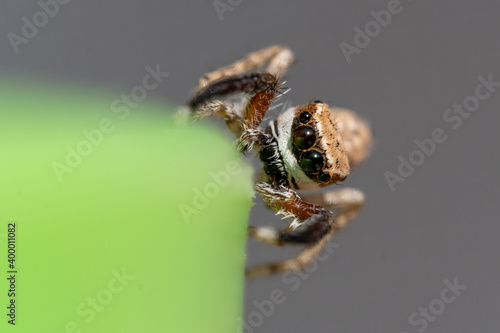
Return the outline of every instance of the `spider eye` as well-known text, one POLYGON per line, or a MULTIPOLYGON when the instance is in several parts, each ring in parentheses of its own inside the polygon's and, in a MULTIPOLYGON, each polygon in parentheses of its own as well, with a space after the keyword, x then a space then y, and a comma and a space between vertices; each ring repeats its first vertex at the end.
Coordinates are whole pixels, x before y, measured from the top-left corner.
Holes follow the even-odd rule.
POLYGON ((323 104, 324 103, 320 100, 316 100, 312 102, 315 103, 319 103, 323 104))
POLYGON ((309 127, 303 126, 302 126, 294 130, 293 141, 294 145, 299 149, 303 149, 301 150, 307 149, 313 146, 316 140, 316 135, 313 129, 309 127))
POLYGON ((299 117, 299 121, 302 123, 308 123, 311 118, 312 117, 310 113, 306 112, 302 112, 299 117))
POLYGON ((311 150, 302 154, 300 160, 300 164, 303 170, 309 173, 315 173, 320 171, 323 167, 323 162, 324 160, 322 154, 317 151, 313 150, 311 150))
POLYGON ((327 173, 320 173, 318 177, 320 181, 325 182, 329 181, 330 179, 330 175, 327 173))

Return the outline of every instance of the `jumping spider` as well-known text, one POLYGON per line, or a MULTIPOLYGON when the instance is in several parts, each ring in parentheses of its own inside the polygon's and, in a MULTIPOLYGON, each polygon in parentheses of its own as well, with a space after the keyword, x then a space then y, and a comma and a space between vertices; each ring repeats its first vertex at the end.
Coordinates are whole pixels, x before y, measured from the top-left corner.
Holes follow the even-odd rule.
POLYGON ((293 53, 287 48, 280 46, 271 46, 250 54, 238 62, 205 75, 200 80, 198 90, 188 104, 195 118, 217 114, 225 118, 228 127, 238 138, 238 148, 244 153, 256 146, 264 171, 260 181, 256 183, 255 189, 263 198, 267 205, 281 214, 294 220, 282 231, 269 227, 259 227, 249 226, 248 233, 251 238, 273 245, 300 244, 309 245, 295 258, 280 262, 253 267, 247 270, 247 277, 300 269, 308 265, 325 244, 357 214, 364 202, 364 195, 354 188, 345 188, 323 193, 298 195, 294 190, 309 190, 318 189, 344 180, 352 168, 368 157, 372 139, 369 126, 354 113, 348 110, 330 107, 319 100, 288 109, 264 128, 259 127, 275 96, 281 93, 280 78, 293 61, 293 53), (241 99, 242 105, 234 105, 226 99, 242 93, 248 97, 241 99), (266 65, 265 71, 250 73, 266 65))

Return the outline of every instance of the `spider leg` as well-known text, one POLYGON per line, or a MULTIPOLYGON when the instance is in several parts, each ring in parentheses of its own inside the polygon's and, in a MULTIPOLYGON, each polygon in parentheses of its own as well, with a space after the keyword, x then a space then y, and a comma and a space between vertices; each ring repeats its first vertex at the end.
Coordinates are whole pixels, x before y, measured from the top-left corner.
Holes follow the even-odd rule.
POLYGON ((280 87, 279 81, 277 77, 267 72, 258 73, 227 77, 214 82, 199 91, 188 103, 191 109, 194 110, 195 115, 200 112, 205 113, 221 113, 226 120, 228 126, 236 135, 240 137, 238 146, 243 153, 252 149, 254 143, 269 139, 269 135, 257 128, 264 117, 280 87), (245 93, 252 96, 249 100, 246 106, 242 117, 236 116, 227 112, 227 106, 223 103, 214 99, 231 95, 237 93, 245 93))
POLYGON ((364 195, 357 190, 348 188, 329 192, 324 194, 307 195, 307 199, 314 200, 314 204, 299 198, 291 189, 283 189, 282 193, 277 194, 277 188, 265 183, 259 183, 256 190, 261 194, 271 207, 277 209, 279 213, 283 213, 290 217, 298 217, 302 222, 298 223, 294 222, 282 232, 270 227, 249 227, 249 236, 263 242, 275 245, 283 245, 293 243, 303 243, 311 245, 301 252, 294 258, 279 262, 261 265, 247 269, 246 275, 252 277, 294 270, 301 270, 308 266, 331 238, 346 226, 351 219, 358 213, 364 202, 364 195), (332 207, 340 212, 335 216, 329 211, 321 207, 332 207), (314 212, 318 214, 311 215, 314 212))
MULTIPOLYGON (((308 266, 325 246, 333 237, 336 233, 336 229, 333 228, 316 243, 302 251, 294 258, 277 262, 259 265, 253 267, 247 268, 245 273, 247 277, 254 277, 275 274, 295 270, 302 270, 308 266)), ((344 216, 338 216, 335 222, 346 224, 344 216)))
POLYGON ((260 142, 265 135, 257 129, 279 88, 279 77, 283 75, 292 63, 294 58, 292 51, 284 46, 274 45, 251 53, 244 58, 230 65, 204 75, 200 80, 196 94, 188 104, 193 111, 194 118, 199 118, 218 113, 225 118, 228 128, 239 138, 239 148, 243 151, 249 151, 255 142, 260 142), (243 112, 236 110, 231 104, 214 99, 218 97, 225 97, 238 93, 243 93, 252 95, 243 112), (265 71, 257 74, 243 75, 245 73, 267 65, 265 71))
POLYGON ((269 227, 249 227, 249 236, 258 240, 274 245, 284 245, 288 243, 301 243, 306 244, 315 243, 325 235, 332 227, 333 217, 332 213, 322 207, 306 201, 300 198, 296 192, 284 186, 277 186, 264 182, 260 182, 256 184, 256 192, 260 194, 269 206, 285 216, 295 219, 288 227, 280 231, 269 227))
POLYGON ((199 90, 220 79, 225 77, 238 75, 262 67, 268 62, 268 65, 265 71, 273 74, 278 77, 281 77, 286 71, 293 61, 294 57, 292 51, 285 47, 278 45, 273 45, 249 54, 244 58, 230 65, 206 74, 200 79, 198 89, 199 90))
POLYGON ((359 190, 352 188, 343 188, 321 193, 310 193, 302 195, 304 199, 333 211, 336 211, 340 214, 345 215, 350 220, 356 216, 364 205, 364 194, 359 190))

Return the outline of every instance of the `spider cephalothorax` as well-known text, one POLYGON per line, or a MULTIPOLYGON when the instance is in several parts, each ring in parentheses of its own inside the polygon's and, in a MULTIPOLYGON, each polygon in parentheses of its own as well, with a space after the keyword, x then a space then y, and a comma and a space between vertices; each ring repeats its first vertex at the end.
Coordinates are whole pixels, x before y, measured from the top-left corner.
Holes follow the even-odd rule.
POLYGON ((346 188, 321 194, 310 194, 300 197, 294 190, 306 190, 317 189, 344 180, 352 168, 368 156, 371 143, 371 134, 367 124, 350 110, 331 108, 325 103, 318 101, 290 108, 261 128, 261 123, 274 98, 281 88, 279 78, 293 61, 293 53, 285 47, 272 46, 251 54, 239 61, 202 77, 198 90, 188 104, 196 118, 217 113, 225 118, 229 129, 239 137, 238 146, 243 153, 255 147, 263 164, 264 175, 262 180, 256 184, 256 190, 270 207, 293 220, 288 227, 280 231, 270 227, 249 227, 249 235, 258 240, 275 245, 296 243, 311 244, 297 258, 274 264, 267 264, 247 270, 247 274, 252 276, 293 269, 301 269, 310 262, 328 240, 354 217, 364 201, 363 194, 355 189, 346 188), (243 100, 242 107, 221 99, 242 93, 250 98, 243 100), (244 74, 267 64, 265 72, 244 74))
POLYGON ((295 189, 311 189, 326 186, 344 179, 349 173, 349 164, 335 120, 331 111, 327 104, 318 101, 290 109, 278 117, 275 127, 278 137, 279 146, 286 169, 289 170, 289 180, 295 189))

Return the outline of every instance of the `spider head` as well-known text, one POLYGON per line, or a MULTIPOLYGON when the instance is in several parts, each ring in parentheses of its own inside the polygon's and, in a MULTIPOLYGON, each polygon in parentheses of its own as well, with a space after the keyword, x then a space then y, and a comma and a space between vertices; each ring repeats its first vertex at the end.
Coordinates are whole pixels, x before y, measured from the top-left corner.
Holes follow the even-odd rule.
POLYGON ((302 189, 311 189, 326 186, 343 180, 350 172, 349 163, 333 115, 328 105, 319 101, 299 106, 288 110, 277 119, 278 125, 278 142, 285 166, 291 183, 302 189))

